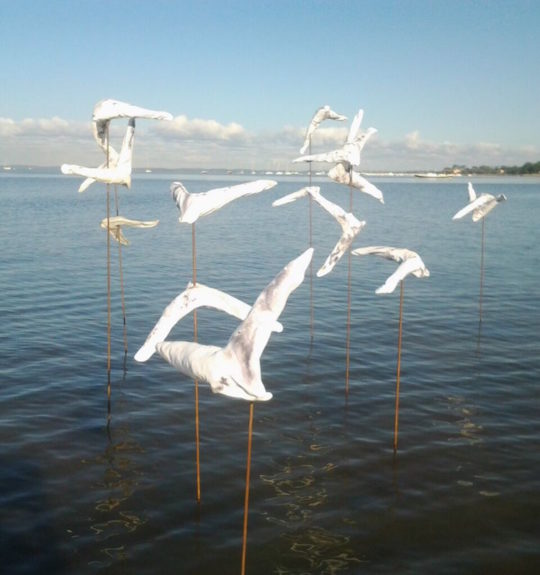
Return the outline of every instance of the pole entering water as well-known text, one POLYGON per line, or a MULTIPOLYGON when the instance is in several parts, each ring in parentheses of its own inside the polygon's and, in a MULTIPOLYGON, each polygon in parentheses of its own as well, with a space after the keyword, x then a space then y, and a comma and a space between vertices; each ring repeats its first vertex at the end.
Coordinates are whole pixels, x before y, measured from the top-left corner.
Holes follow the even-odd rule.
POLYGON ((244 511, 243 534, 242 562, 241 567, 241 575, 245 575, 246 565, 247 537, 248 515, 249 499, 250 477, 251 456, 252 446, 253 412, 254 414, 254 402, 250 402, 250 407, 248 433, 248 445, 247 452, 246 475, 245 490, 244 511))
POLYGON ((397 364, 396 385, 395 408, 394 435, 394 441, 393 445, 394 453, 397 451, 398 437, 399 406, 400 378, 401 355, 402 341, 402 315, 403 305, 404 283, 403 279, 400 283, 400 301, 399 316, 398 339, 398 349, 397 364))
POLYGON ((480 324, 482 321, 482 313, 483 293, 484 271, 485 249, 485 216, 482 220, 481 250, 480 280, 479 306, 479 318, 480 324))
MULTIPOLYGON (((196 500, 199 504, 201 500, 200 463, 200 437, 199 414, 199 391, 198 380, 194 379, 195 391, 195 424, 196 446, 196 500)), ((192 225, 192 281, 195 286, 197 282, 196 249, 196 245, 195 222, 192 225)), ((197 313, 195 309, 193 315, 194 321, 193 325, 194 333, 194 341, 197 342, 198 334, 197 313)))
MULTIPOLYGON (((351 260, 352 258, 351 251, 349 248, 348 253, 348 278, 347 301, 347 310, 346 333, 346 396, 348 396, 349 390, 349 376, 350 354, 351 317, 351 260)), ((349 210, 352 214, 353 204, 352 185, 349 184, 349 210)), ((350 180, 352 183, 352 173, 350 180)))
MULTIPOLYGON (((313 261, 310 261, 310 331, 311 339, 313 342, 314 334, 314 318, 313 295, 313 261)), ((313 199, 310 193, 309 195, 309 247, 311 248, 313 244, 312 235, 312 209, 313 199)), ((312 187, 312 162, 309 162, 309 186, 312 187)), ((309 138, 309 154, 311 155, 312 151, 311 146, 311 135, 309 138)))
MULTIPOLYGON (((123 277, 122 254, 122 245, 120 241, 118 241, 119 274, 120 283, 121 291, 121 303, 123 318, 123 329, 124 347, 124 351, 127 355, 128 348, 127 341, 127 329, 126 312, 125 303, 124 286, 123 277)), ((119 216, 119 203, 117 190, 117 186, 115 184, 114 190, 115 202, 116 216, 119 216)))

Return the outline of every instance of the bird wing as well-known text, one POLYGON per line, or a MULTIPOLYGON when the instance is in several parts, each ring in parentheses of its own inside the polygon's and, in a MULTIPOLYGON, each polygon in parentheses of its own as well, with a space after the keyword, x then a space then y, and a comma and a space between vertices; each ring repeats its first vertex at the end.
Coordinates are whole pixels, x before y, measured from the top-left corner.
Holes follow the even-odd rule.
POLYGON ((298 199, 305 197, 311 193, 310 190, 319 190, 319 187, 304 187, 302 189, 282 197, 272 203, 272 206, 275 207, 287 204, 297 200, 298 199))
POLYGON ((468 190, 469 202, 473 202, 476 198, 476 193, 471 182, 468 182, 468 190))
MULTIPOLYGON (((216 309, 242 320, 246 318, 251 308, 248 304, 222 291, 198 283, 194 285, 190 282, 185 290, 175 298, 171 302, 165 309, 143 345, 134 356, 136 361, 143 362, 149 359, 155 351, 157 343, 164 341, 167 336, 175 325, 190 312, 200 307, 207 307, 216 309)), ((270 329, 280 332, 284 327, 277 321, 272 323, 270 329)))
POLYGON ((384 200, 383 193, 378 188, 355 171, 352 171, 352 186, 364 193, 370 195, 384 204, 384 200))
POLYGON ((377 294, 388 293, 392 293, 395 289, 399 282, 403 280, 408 275, 414 272, 420 268, 425 267, 421 259, 417 255, 416 257, 408 258, 400 264, 394 273, 389 276, 383 285, 379 287, 376 291, 377 294))
MULTIPOLYGON (((109 226, 120 226, 134 228, 151 228, 157 226, 159 222, 159 220, 144 221, 138 220, 129 219, 122 216, 114 216, 109 218, 109 226)), ((101 221, 101 226, 107 228, 107 217, 101 221)))
POLYGON ((67 164, 62 164, 61 169, 62 173, 70 175, 77 175, 81 176, 105 183, 124 185, 129 188, 131 184, 131 165, 133 146, 135 123, 134 119, 130 119, 124 138, 117 165, 113 167, 103 167, 103 165, 97 168, 90 168, 82 166, 67 164))
POLYGON ((358 137, 360 128, 364 113, 363 109, 360 109, 353 119, 350 126, 349 131, 346 142, 351 143, 355 142, 358 137))
POLYGON ((303 145, 300 151, 301 154, 305 154, 305 151, 308 149, 311 136, 322 122, 327 119, 330 119, 339 121, 346 120, 346 116, 339 114, 334 111, 328 106, 323 106, 316 111, 307 129, 303 145))
MULTIPOLYGON (((495 199, 491 194, 482 194, 473 201, 468 204, 460 210, 454 215, 452 219, 455 220, 460 219, 470 213, 480 209, 485 204, 490 201, 495 199)), ((482 217, 482 215, 478 216, 475 220, 473 215, 473 220, 476 221, 482 217)))
POLYGON ((191 203, 192 194, 190 194, 182 183, 177 180, 170 185, 171 195, 177 206, 180 212, 179 222, 192 223, 197 219, 198 215, 196 214, 192 217, 189 211, 191 203))
POLYGON ((507 197, 502 194, 497 197, 492 196, 484 203, 478 207, 473 211, 472 219, 474 223, 475 222, 486 216, 489 212, 493 210, 500 201, 505 201, 507 197))
POLYGON ((335 246, 321 267, 317 272, 317 277, 321 277, 329 273, 346 252, 352 243, 354 239, 365 225, 365 221, 360 222, 353 214, 348 213, 345 218, 346 224, 342 225, 343 233, 335 246))
POLYGON ((352 255, 374 255, 398 262, 402 262, 418 255, 417 253, 405 248, 397 248, 389 246, 370 246, 362 248, 358 248, 352 251, 352 255))
POLYGON ((306 133, 303 145, 299 152, 302 154, 304 154, 308 147, 311 136, 315 131, 319 125, 324 119, 325 107, 322 107, 317 110, 312 118, 308 127, 306 133))
POLYGON ((234 358, 241 371, 238 375, 241 384, 244 389, 251 390, 254 396, 261 397, 267 393, 262 382, 260 367, 260 357, 268 342, 271 332, 271 326, 276 322, 283 310, 291 293, 303 282, 306 270, 312 258, 314 248, 309 248, 298 257, 287 264, 259 295, 245 320, 236 328, 223 351, 226 357, 234 358))
POLYGON ((169 112, 152 110, 137 106, 124 102, 112 99, 107 99, 98 102, 94 107, 93 116, 93 121, 107 121, 116 118, 138 118, 162 120, 172 120, 172 116, 169 112))
POLYGON ((179 221, 185 223, 194 223, 199 217, 211 214, 227 204, 243 196, 256 194, 276 186, 278 182, 271 180, 258 180, 233 186, 214 189, 200 193, 186 195, 185 187, 182 192, 178 185, 176 190, 172 187, 180 183, 175 183, 170 187, 174 198, 181 211, 181 215, 179 221), (186 197, 189 197, 189 202, 186 201, 186 197))

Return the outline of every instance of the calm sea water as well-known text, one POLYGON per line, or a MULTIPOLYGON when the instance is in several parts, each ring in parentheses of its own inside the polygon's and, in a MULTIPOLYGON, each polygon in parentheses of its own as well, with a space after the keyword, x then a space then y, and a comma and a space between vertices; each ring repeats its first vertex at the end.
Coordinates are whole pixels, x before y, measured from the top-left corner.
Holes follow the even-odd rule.
MULTIPOLYGON (((466 180, 431 181, 374 178, 385 194, 385 206, 355 192, 353 212, 368 223, 353 246, 387 244, 418 250, 432 274, 428 279, 407 278, 404 291, 399 448, 395 458, 392 450, 399 293, 378 297, 374 292, 396 266, 374 257, 351 258, 351 349, 349 394, 346 389, 347 256, 328 277, 312 279, 312 305, 309 277, 291 297, 281 319, 286 329, 272 337, 262 359, 263 380, 275 398, 255 407, 246 572, 259 574, 454 573, 526 574, 540 572, 540 400, 540 259, 537 218, 540 211, 540 181, 521 179, 473 179, 477 192, 504 193, 509 198, 487 217, 485 232, 485 269, 481 324, 479 320, 481 224, 450 219, 467 201, 466 180)), ((165 307, 191 280, 191 226, 181 224, 168 190, 173 176, 135 176, 131 190, 119 189, 120 213, 131 218, 161 220, 155 229, 125 231, 132 243, 122 251, 129 352, 124 356, 117 245, 112 245, 112 344, 111 401, 107 402, 106 337, 106 235, 98 226, 105 213, 105 187, 97 185, 78 195, 79 179, 60 176, 1 174, 0 183, 2 212, 0 298, 0 569, 3 573, 92 574, 227 574, 240 572, 249 404, 200 390, 202 504, 195 502, 194 384, 157 357, 138 365, 132 358, 165 307)), ((308 201, 272 208, 272 201, 306 184, 305 180, 289 177, 267 192, 235 202, 196 224, 198 280, 251 302, 280 269, 308 246, 308 201)), ((313 205, 314 270, 321 265, 341 232, 334 219, 313 205)), ((199 311, 199 341, 222 345, 235 327, 235 321, 214 311, 199 311)), ((187 188, 195 192, 240 182, 240 177, 184 177, 187 188)), ((323 194, 347 208, 349 189, 321 180, 323 194)), ((192 339, 192 320, 186 317, 170 334, 173 339, 192 339)))

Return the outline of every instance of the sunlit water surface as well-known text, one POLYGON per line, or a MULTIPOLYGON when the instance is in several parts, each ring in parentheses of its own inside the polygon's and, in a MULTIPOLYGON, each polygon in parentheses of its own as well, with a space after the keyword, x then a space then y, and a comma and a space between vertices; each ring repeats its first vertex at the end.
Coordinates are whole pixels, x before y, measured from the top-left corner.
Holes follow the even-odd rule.
MULTIPOLYGON (((246 572, 261 574, 431 573, 538 573, 540 568, 540 402, 540 257, 538 248, 539 180, 475 179, 476 192, 504 193, 509 198, 488 216, 485 229, 485 268, 481 324, 479 320, 481 225, 450 218, 468 200, 465 179, 439 182, 391 178, 374 180, 384 193, 386 205, 354 192, 354 213, 368 223, 353 246, 387 244, 418 250, 432 274, 429 279, 408 278, 404 285, 399 444, 396 458, 392 450, 399 305, 399 293, 378 297, 374 292, 396 266, 374 257, 351 257, 351 314, 349 394, 346 390, 347 256, 325 278, 308 278, 290 298, 281 319, 285 331, 272 337, 262 359, 263 380, 275 398, 255 406, 246 572)), ((0 551, 3 573, 224 574, 240 572, 249 404, 212 394, 206 385, 200 387, 201 468, 202 504, 196 505, 194 384, 157 357, 141 365, 132 359, 167 303, 185 287, 192 275, 191 226, 181 224, 168 188, 175 176, 135 176, 131 190, 119 189, 120 213, 129 218, 161 220, 155 229, 125 231, 132 243, 122 251, 129 352, 125 358, 117 244, 111 244, 112 296, 112 345, 111 400, 107 401, 106 233, 98 227, 106 212, 105 187, 97 184, 81 195, 76 177, 0 175, 2 261, 0 279, 0 551)), ((308 246, 309 204, 307 200, 272 209, 272 201, 306 184, 303 179, 289 177, 267 192, 235 202, 196 223, 197 280, 251 302, 280 269, 308 246)), ((313 205, 314 272, 318 269, 341 233, 332 217, 313 205)), ((236 325, 235 320, 208 309, 198 313, 199 342, 222 345, 236 325)), ((197 192, 243 181, 241 176, 183 178, 188 190, 197 192)), ((350 190, 320 179, 324 195, 347 208, 350 190)), ((194 331, 191 317, 178 324, 169 337, 190 340, 194 331)))

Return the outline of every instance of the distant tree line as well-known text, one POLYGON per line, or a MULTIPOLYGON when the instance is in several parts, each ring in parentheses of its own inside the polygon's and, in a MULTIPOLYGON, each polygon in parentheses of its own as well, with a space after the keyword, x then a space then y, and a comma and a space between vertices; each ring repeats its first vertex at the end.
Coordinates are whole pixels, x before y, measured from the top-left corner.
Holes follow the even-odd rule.
POLYGON ((536 162, 527 162, 520 166, 489 166, 483 165, 470 167, 462 165, 453 165, 452 167, 443 169, 443 173, 460 173, 464 175, 481 174, 494 174, 498 175, 502 174, 509 175, 523 175, 540 174, 540 161, 536 162))

